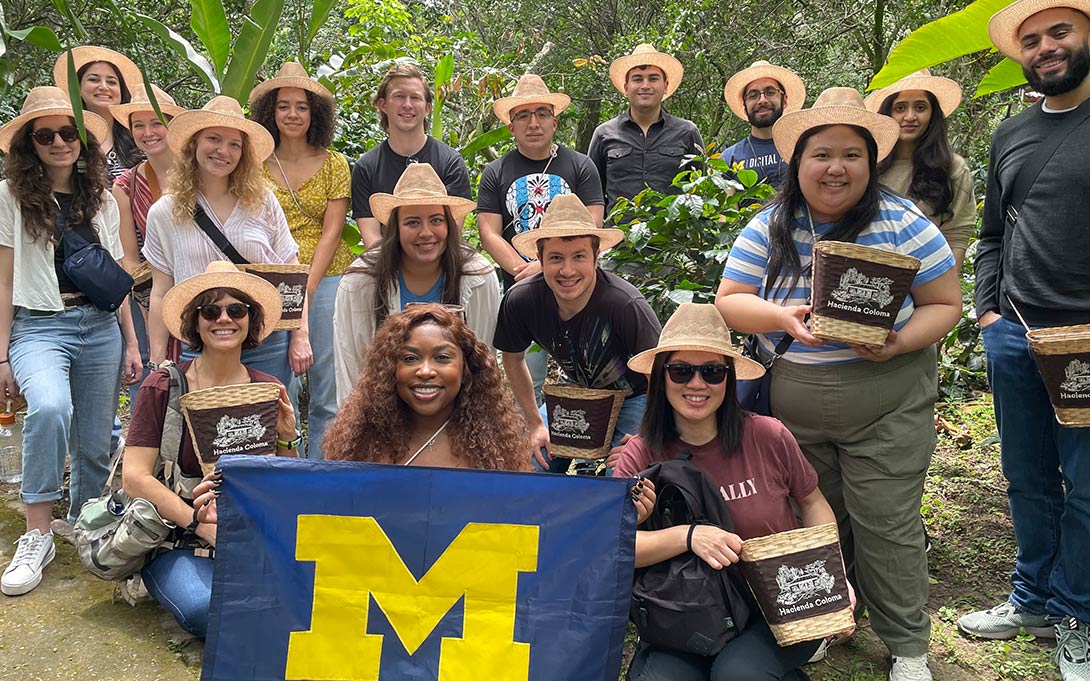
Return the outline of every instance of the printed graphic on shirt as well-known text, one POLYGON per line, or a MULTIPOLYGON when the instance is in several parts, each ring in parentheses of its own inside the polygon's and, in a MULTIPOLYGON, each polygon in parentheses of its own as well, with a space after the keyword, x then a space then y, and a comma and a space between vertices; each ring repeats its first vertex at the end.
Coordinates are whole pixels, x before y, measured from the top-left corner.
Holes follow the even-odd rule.
POLYGON ((556 361, 563 376, 570 382, 590 388, 615 389, 630 393, 634 390, 626 378, 628 357, 617 355, 609 340, 613 333, 610 322, 601 320, 595 320, 588 323, 581 334, 582 344, 577 348, 571 339, 571 329, 564 329, 556 340, 555 346, 549 350, 556 361))
POLYGON ((505 199, 506 210, 513 216, 515 233, 522 233, 539 227, 542 218, 548 206, 556 196, 572 193, 568 182, 558 175, 539 173, 533 173, 518 178, 509 186, 505 199))
POLYGON ((749 477, 749 479, 734 483, 731 483, 725 487, 720 486, 719 490, 724 500, 728 502, 747 497, 752 496, 757 494, 755 479, 749 477))

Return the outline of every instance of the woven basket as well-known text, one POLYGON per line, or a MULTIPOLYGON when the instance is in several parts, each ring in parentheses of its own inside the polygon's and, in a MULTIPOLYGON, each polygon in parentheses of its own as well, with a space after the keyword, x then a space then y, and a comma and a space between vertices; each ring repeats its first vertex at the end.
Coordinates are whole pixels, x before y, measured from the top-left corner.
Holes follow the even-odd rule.
POLYGON ((239 267, 244 271, 251 273, 264 279, 276 287, 282 298, 282 316, 274 330, 292 330, 300 328, 305 298, 307 280, 309 273, 309 265, 301 264, 247 264, 239 267))
POLYGON ((803 528, 747 540, 743 544, 741 555, 743 572, 779 645, 787 646, 804 641, 821 639, 855 626, 836 524, 830 523, 814 527, 803 528))
POLYGON ((1058 421, 1062 425, 1074 427, 1090 427, 1090 325, 1034 329, 1026 334, 1029 346, 1046 387, 1058 421))
POLYGON ((150 300, 152 285, 152 275, 150 263, 145 262, 141 262, 134 270, 131 275, 133 279, 132 295, 135 300, 145 311, 149 311, 150 300))
POLYGON ((179 399, 193 444, 205 474, 211 472, 221 456, 232 454, 262 455, 275 453, 280 387, 277 383, 260 382, 254 383, 212 387, 187 393, 179 399))
POLYGON ((811 331, 818 338, 875 346, 884 345, 921 263, 916 258, 891 251, 847 242, 819 241, 814 247, 812 298, 814 302, 814 310, 810 317, 811 331))
POLYGON ((599 459, 607 455, 610 448, 618 416, 626 395, 623 391, 592 389, 566 384, 550 384, 543 387, 547 412, 552 455, 568 458, 599 459))

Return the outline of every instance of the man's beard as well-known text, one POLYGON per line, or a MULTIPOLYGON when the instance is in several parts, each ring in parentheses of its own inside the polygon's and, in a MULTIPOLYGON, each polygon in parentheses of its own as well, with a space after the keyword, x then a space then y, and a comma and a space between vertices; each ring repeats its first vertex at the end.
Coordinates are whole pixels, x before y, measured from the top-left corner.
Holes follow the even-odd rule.
POLYGON ((771 111, 766 110, 758 111, 760 112, 747 110, 747 118, 751 125, 757 128, 769 128, 783 115, 783 109, 782 105, 776 108, 775 105, 771 111), (767 117, 759 120, 758 116, 767 117))
POLYGON ((1086 78, 1090 72, 1090 48, 1084 46, 1069 52, 1067 66, 1062 74, 1046 78, 1039 75, 1032 66, 1023 68, 1023 72, 1028 82, 1033 89, 1047 96, 1059 96, 1076 89, 1086 78))

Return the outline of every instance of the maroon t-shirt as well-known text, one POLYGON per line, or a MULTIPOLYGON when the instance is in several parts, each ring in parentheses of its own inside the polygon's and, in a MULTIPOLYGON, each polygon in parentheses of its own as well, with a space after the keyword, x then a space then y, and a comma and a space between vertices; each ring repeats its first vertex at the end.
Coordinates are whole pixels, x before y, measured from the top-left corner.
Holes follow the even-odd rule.
MULTIPOLYGON (((169 394, 169 374, 166 369, 160 369, 150 373, 141 385, 132 412, 126 442, 127 446, 160 448, 169 394)), ((181 469, 185 475, 199 477, 203 476, 198 458, 194 450, 188 428, 183 419, 182 430, 182 442, 179 459, 181 469)), ((262 382, 281 383, 275 377, 247 366, 251 382, 262 382)), ((184 374, 188 369, 192 361, 178 363, 179 370, 184 374)))
POLYGON ((788 499, 801 500, 813 493, 818 484, 818 476, 811 464, 806 460, 793 436, 781 422, 771 417, 754 415, 745 418, 741 451, 726 456, 719 447, 717 438, 703 445, 694 445, 678 440, 668 445, 667 450, 656 457, 638 436, 627 443, 615 468, 614 475, 620 477, 632 476, 646 469, 654 462, 673 459, 683 449, 691 450, 693 463, 708 475, 725 500, 735 526, 734 530, 743 540, 794 529, 799 526, 788 499))

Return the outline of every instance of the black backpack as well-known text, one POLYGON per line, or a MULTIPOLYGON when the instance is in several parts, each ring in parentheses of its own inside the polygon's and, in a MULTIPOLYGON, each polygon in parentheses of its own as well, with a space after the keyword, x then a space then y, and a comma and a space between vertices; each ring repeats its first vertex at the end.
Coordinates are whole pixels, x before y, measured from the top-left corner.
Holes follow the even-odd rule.
MULTIPOLYGON (((667 561, 635 570, 630 616, 643 642, 655 647, 705 656, 715 655, 732 639, 744 630, 755 608, 749 588, 737 564, 716 571, 695 553, 687 551, 667 561)), ((641 474, 654 483, 657 497, 655 508, 639 529, 644 530, 659 530, 678 525, 708 524, 730 531, 733 527, 726 504, 707 476, 690 461, 691 453, 686 450, 673 460, 653 464, 641 474)))

